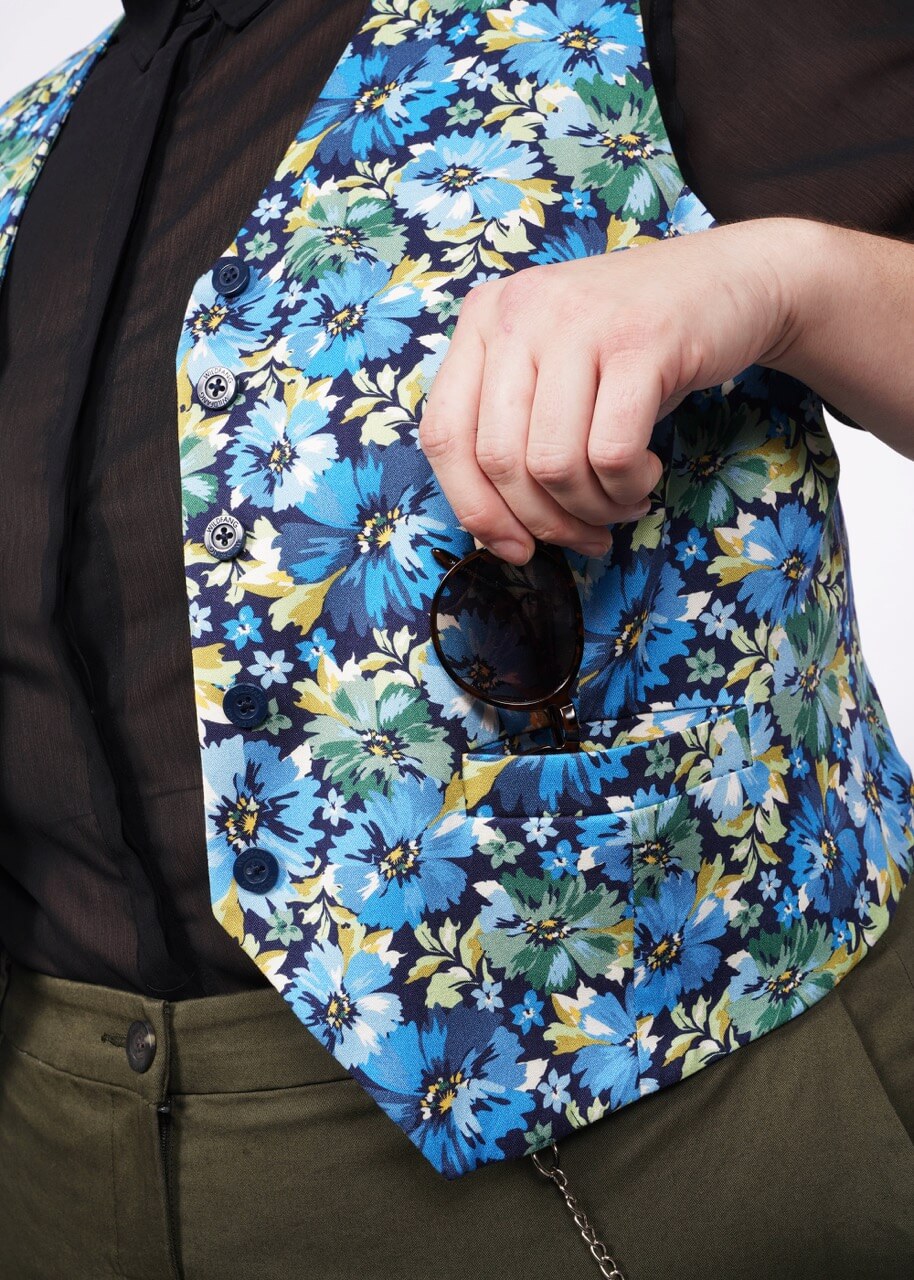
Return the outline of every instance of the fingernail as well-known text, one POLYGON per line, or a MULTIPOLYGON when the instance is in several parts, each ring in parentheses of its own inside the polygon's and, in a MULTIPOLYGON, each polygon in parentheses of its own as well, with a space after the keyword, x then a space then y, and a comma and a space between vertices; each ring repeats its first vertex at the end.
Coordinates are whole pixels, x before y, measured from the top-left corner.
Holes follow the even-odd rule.
POLYGON ((494 541, 489 548, 494 555, 511 563, 522 564, 529 560, 531 555, 531 548, 517 541, 512 540, 494 541))
POLYGON ((580 544, 574 548, 581 553, 591 558, 602 558, 608 553, 612 546, 612 540, 602 543, 596 543, 580 544))

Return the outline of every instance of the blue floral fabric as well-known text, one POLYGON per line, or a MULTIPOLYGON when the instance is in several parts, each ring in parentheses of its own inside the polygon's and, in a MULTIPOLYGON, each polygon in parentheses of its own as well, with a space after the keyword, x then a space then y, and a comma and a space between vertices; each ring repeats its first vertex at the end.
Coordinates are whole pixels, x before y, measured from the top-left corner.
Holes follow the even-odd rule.
MULTIPOLYGON (((227 256, 250 268, 250 284, 232 299, 218 293, 208 268, 193 289, 178 350, 179 442, 185 503, 184 547, 214 913, 314 1034, 446 1177, 524 1154, 679 1080, 797 1016, 831 990, 885 931, 913 868, 914 788, 861 653, 837 483, 839 467, 817 395, 797 381, 759 366, 688 398, 655 427, 653 446, 665 464, 647 516, 619 529, 605 559, 565 552, 583 599, 586 639, 575 699, 585 732, 582 752, 530 755, 545 736, 543 719, 499 712, 464 695, 441 668, 430 641, 428 607, 441 573, 431 550, 472 550, 417 443, 422 408, 469 288, 523 267, 625 250, 716 225, 683 181, 662 124, 635 0, 497 4, 484 0, 375 0, 227 256), (243 524, 241 554, 219 561, 206 549, 204 530, 225 511, 243 524), (244 730, 230 722, 223 699, 241 683, 262 692, 266 718, 244 730), (215 411, 199 401, 197 380, 219 365, 237 375, 235 399, 215 411), (241 872, 254 856, 276 873, 259 885, 241 872)), ((59 86, 63 105, 81 71, 59 86)))
POLYGON ((0 108, 0 281, 2 279, 21 213, 44 161, 67 115, 69 108, 99 56, 105 49, 116 24, 112 24, 97 40, 27 88, 0 108))

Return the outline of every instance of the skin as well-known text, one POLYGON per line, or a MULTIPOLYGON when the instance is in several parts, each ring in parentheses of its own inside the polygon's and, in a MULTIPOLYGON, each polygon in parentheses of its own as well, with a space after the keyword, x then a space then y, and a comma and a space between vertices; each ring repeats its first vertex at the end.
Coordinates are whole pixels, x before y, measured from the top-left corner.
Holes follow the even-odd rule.
POLYGON ((449 347, 429 393, 418 438, 461 525, 482 545, 518 565, 534 552, 533 537, 593 556, 609 550, 612 524, 639 518, 663 468, 648 446, 654 424, 695 390, 716 386, 755 362, 789 373, 901 453, 914 458, 914 255, 910 242, 806 219, 779 217, 749 220, 593 257, 531 268, 476 286, 465 297, 449 347))

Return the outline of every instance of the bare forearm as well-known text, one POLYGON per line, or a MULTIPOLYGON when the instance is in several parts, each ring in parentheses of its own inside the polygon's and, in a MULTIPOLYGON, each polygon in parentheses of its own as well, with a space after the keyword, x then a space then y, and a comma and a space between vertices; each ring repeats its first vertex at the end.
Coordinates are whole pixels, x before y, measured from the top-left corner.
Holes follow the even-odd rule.
POLYGON ((650 446, 655 424, 694 391, 720 385, 755 363, 781 368, 904 454, 914 456, 914 245, 798 218, 751 219, 616 252, 534 266, 476 285, 467 293, 420 422, 420 442, 462 526, 498 555, 519 564, 530 558, 536 537, 593 556, 605 555, 614 525, 639 517, 662 473, 663 462, 650 446))
POLYGON ((782 342, 764 363, 801 379, 826 400, 905 456, 914 458, 914 244, 832 225, 785 218, 783 277, 792 320, 782 342))

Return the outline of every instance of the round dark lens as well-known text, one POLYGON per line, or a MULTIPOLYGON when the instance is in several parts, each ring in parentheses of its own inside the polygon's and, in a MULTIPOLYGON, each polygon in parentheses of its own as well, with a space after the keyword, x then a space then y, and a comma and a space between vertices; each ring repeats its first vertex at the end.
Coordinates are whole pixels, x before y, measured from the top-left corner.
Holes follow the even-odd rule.
POLYGON ((519 567, 486 554, 475 556, 451 573, 437 596, 438 640, 444 664, 455 678, 480 696, 519 706, 546 698, 563 685, 576 669, 580 645, 577 589, 566 562, 539 548, 528 563, 519 567))

